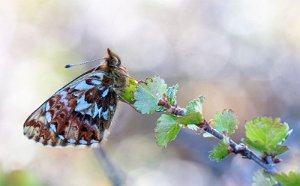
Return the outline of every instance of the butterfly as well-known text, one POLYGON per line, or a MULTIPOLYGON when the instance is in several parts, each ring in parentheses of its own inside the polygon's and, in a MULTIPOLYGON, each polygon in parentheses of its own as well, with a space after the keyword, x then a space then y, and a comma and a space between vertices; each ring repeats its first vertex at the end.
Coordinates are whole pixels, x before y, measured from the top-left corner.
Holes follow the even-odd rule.
POLYGON ((27 137, 45 145, 56 146, 82 145, 89 146, 99 144, 102 140, 106 131, 109 127, 115 111, 119 97, 127 83, 128 72, 126 68, 122 65, 119 57, 109 49, 107 49, 108 57, 103 58, 105 61, 98 66, 84 73, 60 89, 31 114, 25 122, 23 128, 23 133, 27 137))

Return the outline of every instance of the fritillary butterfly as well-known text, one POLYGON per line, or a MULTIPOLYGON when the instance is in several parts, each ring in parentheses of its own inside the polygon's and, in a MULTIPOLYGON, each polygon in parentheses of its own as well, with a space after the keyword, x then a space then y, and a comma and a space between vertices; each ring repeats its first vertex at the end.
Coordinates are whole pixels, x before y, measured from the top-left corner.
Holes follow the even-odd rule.
POLYGON ((55 146, 84 145, 88 146, 100 143, 104 136, 105 131, 109 128, 112 119, 116 109, 118 98, 126 85, 128 74, 126 68, 121 65, 121 61, 119 57, 109 49, 107 49, 108 57, 104 58, 106 60, 95 68, 84 73, 69 83, 58 91, 47 100, 36 110, 28 117, 24 124, 24 134, 30 139, 32 139, 45 145, 55 146))

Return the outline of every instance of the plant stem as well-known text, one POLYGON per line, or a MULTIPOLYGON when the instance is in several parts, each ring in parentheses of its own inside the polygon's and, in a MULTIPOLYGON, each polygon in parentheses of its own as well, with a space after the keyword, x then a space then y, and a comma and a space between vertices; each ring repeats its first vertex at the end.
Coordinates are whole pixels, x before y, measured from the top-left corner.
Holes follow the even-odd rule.
POLYGON ((107 175, 111 181, 113 186, 121 186, 125 185, 125 181, 126 177, 124 173, 113 164, 101 146, 98 146, 100 147, 94 149, 95 154, 97 155, 97 159, 102 166, 107 175))
MULTIPOLYGON (((277 172, 276 171, 272 157, 270 156, 267 157, 266 161, 265 161, 260 157, 257 155, 244 144, 242 143, 238 144, 230 138, 229 139, 229 145, 231 148, 231 152, 236 154, 240 154, 243 157, 252 160, 257 164, 263 168, 268 174, 272 175, 277 172)), ((158 104, 158 105, 166 108, 168 110, 165 112, 173 114, 177 116, 185 116, 185 114, 184 109, 176 106, 172 106, 167 100, 160 100, 158 104)), ((221 140, 226 136, 215 129, 205 120, 204 121, 198 124, 198 126, 208 133, 212 135, 218 139, 221 140)), ((281 186, 282 185, 278 182, 277 186, 281 186)), ((227 135, 226 138, 228 138, 227 135)))
MULTIPOLYGON (((274 164, 269 164, 263 161, 262 158, 261 158, 252 151, 249 149, 248 149, 246 145, 242 143, 238 144, 231 139, 229 139, 229 145, 231 148, 233 153, 237 154, 241 154, 243 158, 244 157, 252 160, 260 166, 265 169, 267 173, 271 174, 271 175, 275 173, 275 171, 274 164)), ((203 130, 209 133, 214 136, 220 140, 221 140, 224 138, 224 134, 221 133, 217 131, 205 120, 199 125, 203 128, 203 130)))

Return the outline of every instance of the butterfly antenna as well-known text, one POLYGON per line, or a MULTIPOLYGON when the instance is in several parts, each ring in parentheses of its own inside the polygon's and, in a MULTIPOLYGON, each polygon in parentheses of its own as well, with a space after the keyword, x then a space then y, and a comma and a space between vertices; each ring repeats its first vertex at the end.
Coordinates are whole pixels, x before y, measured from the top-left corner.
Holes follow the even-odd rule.
POLYGON ((94 62, 99 60, 103 60, 105 58, 99 58, 92 60, 83 62, 78 64, 67 64, 66 63, 65 68, 70 68, 74 66, 77 66, 89 63, 94 62))

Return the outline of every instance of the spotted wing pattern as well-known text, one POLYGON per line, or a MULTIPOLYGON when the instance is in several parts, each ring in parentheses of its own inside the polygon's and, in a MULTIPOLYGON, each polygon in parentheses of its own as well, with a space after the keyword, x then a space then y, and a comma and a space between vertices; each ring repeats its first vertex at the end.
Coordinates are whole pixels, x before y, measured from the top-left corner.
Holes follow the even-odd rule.
POLYGON ((113 116, 117 105, 117 94, 114 89, 113 84, 113 79, 108 72, 96 70, 84 74, 61 89, 57 92, 44 103, 34 112, 31 114, 24 124, 24 134, 29 138, 46 145, 54 146, 58 145, 62 146, 71 145, 91 145, 100 143, 104 136, 105 130, 109 128, 113 116))

